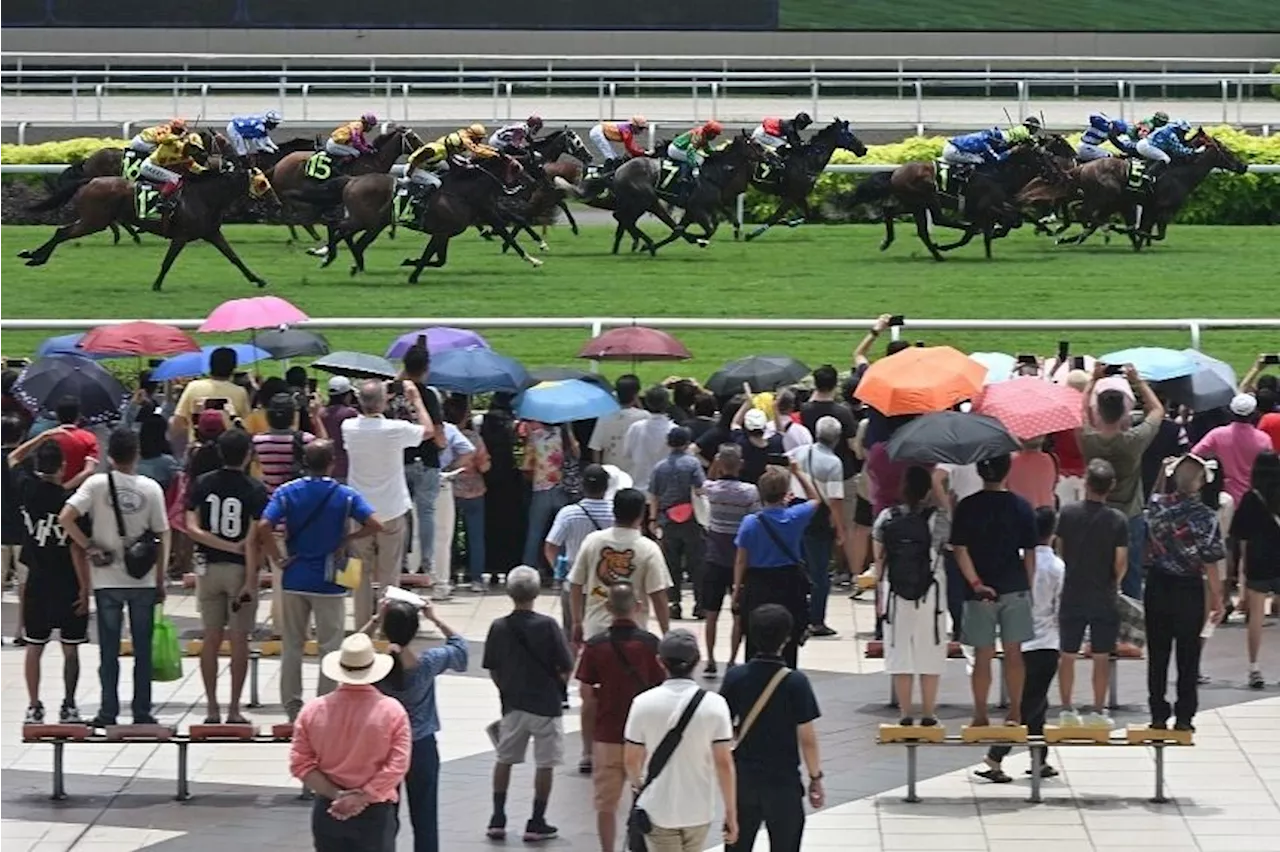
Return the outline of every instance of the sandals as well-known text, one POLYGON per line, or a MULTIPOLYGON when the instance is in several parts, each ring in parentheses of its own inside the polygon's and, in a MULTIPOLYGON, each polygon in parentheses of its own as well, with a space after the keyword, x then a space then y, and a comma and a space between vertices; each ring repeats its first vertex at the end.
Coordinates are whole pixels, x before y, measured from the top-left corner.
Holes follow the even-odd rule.
POLYGON ((1000 784, 1011 783, 1013 779, 1000 768, 991 768, 987 768, 975 771, 975 775, 992 783, 1000 784))

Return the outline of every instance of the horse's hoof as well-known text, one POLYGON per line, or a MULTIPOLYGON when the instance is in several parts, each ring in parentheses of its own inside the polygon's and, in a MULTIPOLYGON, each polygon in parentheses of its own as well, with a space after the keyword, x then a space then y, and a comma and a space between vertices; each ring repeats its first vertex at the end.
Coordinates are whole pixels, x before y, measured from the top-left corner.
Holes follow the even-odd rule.
POLYGON ((412 284, 418 284, 419 276, 416 272, 409 277, 408 282, 412 284))
POLYGON ((403 267, 417 267, 417 260, 412 258, 406 258, 399 264, 403 267))
POLYGON ((881 252, 886 251, 890 246, 892 244, 886 241, 880 244, 879 249, 881 252))
POLYGON ((16 255, 20 258, 31 258, 34 254, 33 250, 22 250, 16 255))
POLYGON ((329 254, 329 250, 327 246, 320 246, 306 249, 306 253, 311 256, 318 257, 324 257, 329 254))
POLYGON ((26 261, 25 265, 30 267, 34 267, 42 265, 42 261, 33 258, 26 261))
POLYGON ((529 264, 535 268, 541 267, 543 265, 543 261, 540 259, 529 254, 526 258, 529 264))
POLYGON ((700 248, 706 249, 709 245, 708 240, 701 238, 695 240, 695 244, 700 248))
POLYGON ((349 275, 353 277, 360 273, 364 271, 360 266, 353 265, 350 269, 349 275))
POLYGON ((539 250, 546 252, 550 250, 550 247, 548 243, 544 241, 539 243, 539 250))

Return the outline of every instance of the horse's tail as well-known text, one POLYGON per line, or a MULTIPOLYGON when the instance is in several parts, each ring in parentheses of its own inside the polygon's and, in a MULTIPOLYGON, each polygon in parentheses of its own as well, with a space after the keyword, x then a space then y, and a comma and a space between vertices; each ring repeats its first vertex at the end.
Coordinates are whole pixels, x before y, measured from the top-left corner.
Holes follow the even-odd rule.
POLYGON ((321 207, 333 206, 341 202, 342 191, 352 177, 343 175, 339 176, 311 185, 305 185, 287 192, 289 199, 316 206, 321 207))
POLYGON ((893 193, 891 184, 892 172, 876 172, 866 179, 858 183, 852 192, 845 195, 840 201, 845 205, 852 206, 860 204, 878 203, 889 199, 893 193))
POLYGON ((83 175, 83 166, 79 163, 71 165, 59 175, 56 186, 49 196, 28 206, 28 210, 34 212, 44 212, 58 209, 72 199, 82 186, 89 182, 90 178, 83 175))

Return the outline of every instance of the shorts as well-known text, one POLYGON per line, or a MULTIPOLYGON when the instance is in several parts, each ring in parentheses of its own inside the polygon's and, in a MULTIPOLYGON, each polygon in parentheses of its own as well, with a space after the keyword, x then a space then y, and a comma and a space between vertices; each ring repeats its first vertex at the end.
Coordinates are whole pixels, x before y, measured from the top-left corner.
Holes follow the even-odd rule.
POLYGON ((1109 654, 1115 651, 1118 640, 1120 621, 1119 613, 1115 611, 1087 613, 1064 610, 1060 614, 1060 648, 1063 653, 1074 655, 1078 653, 1082 647, 1085 628, 1089 629, 1091 654, 1109 654))
POLYGON ((910 601, 893 595, 888 603, 889 617, 884 626, 884 649, 885 671, 892 675, 942 675, 946 662, 949 637, 945 622, 946 615, 944 579, 940 577, 922 599, 910 601))
POLYGON ((852 520, 855 525, 870 528, 874 526, 874 521, 871 502, 861 497, 857 497, 852 520))
POLYGON ((23 604, 24 637, 30 644, 43 645, 50 641, 54 630, 58 630, 61 644, 81 644, 87 641, 88 613, 77 615, 74 610, 79 596, 79 586, 73 570, 69 568, 64 570, 41 570, 28 576, 26 592, 23 604))
POLYGON ((997 636, 1004 645, 1021 643, 1031 640, 1034 634, 1030 591, 1020 591, 1000 595, 994 602, 969 600, 965 602, 962 618, 962 643, 978 648, 995 647, 997 636))
POLYGON ((233 607, 244 585, 245 565, 223 562, 215 562, 207 565, 204 575, 199 577, 197 583, 197 597, 200 607, 202 625, 206 631, 228 628, 235 632, 247 634, 253 631, 256 619, 257 599, 256 589, 251 586, 250 591, 253 600, 239 605, 233 612, 233 607))
POLYGON ((3 578, 5 582, 9 582, 11 575, 13 582, 17 585, 22 585, 27 582, 29 571, 27 565, 20 560, 21 545, 14 544, 0 546, 0 563, 3 567, 3 578))
POLYGON ((562 716, 546 717, 519 710, 512 710, 503 716, 499 723, 496 762, 509 765, 522 764, 525 760, 529 740, 531 736, 534 743, 534 761, 537 768, 548 768, 562 765, 564 755, 564 737, 562 716))
POLYGON ((626 784, 626 776, 624 760, 624 744, 593 742, 593 753, 592 778, 594 792, 594 805, 597 813, 612 813, 616 811, 626 784))
POLYGON ((1246 579, 1246 588, 1251 591, 1264 594, 1280 594, 1280 577, 1272 577, 1274 578, 1252 579, 1246 579))
POLYGON ((706 563, 703 572, 701 601, 704 612, 720 612, 726 595, 731 591, 733 580, 733 567, 729 566, 706 563))

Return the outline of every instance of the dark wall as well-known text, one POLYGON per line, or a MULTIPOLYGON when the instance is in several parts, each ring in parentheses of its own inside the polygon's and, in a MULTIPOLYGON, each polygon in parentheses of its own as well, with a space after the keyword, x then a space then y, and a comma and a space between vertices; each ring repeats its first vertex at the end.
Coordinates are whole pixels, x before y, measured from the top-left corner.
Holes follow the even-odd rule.
POLYGON ((693 29, 766 30, 778 27, 778 0, 552 0, 543 4, 526 0, 490 0, 484 3, 443 3, 432 0, 379 0, 370 4, 342 0, 204 0, 174 3, 170 0, 127 0, 121 4, 99 0, 5 0, 0 10, 3 26, 104 27, 157 27, 196 26, 210 28, 235 27, 325 28, 570 29, 693 29))

